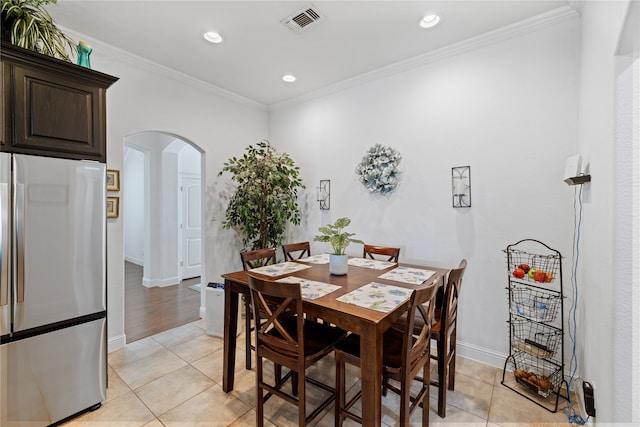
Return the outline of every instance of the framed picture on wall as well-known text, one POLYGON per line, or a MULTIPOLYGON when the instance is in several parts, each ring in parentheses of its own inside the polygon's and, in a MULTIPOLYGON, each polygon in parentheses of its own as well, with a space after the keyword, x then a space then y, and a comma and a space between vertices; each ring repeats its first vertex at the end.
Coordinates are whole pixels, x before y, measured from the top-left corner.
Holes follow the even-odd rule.
POLYGON ((118 218, 119 214, 119 197, 115 196, 108 196, 107 199, 107 218, 118 218))
POLYGON ((108 169, 106 173, 107 190, 110 191, 119 191, 120 189, 120 174, 118 170, 114 170, 108 169))

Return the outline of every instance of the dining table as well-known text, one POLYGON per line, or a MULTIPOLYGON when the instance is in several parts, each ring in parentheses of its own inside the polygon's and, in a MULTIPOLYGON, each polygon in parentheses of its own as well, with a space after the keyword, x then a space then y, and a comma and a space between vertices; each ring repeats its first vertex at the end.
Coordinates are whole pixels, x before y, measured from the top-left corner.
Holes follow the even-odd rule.
MULTIPOLYGON (((421 287, 444 286, 447 269, 411 264, 387 262, 350 257, 347 275, 332 275, 329 270, 328 255, 322 254, 300 260, 252 269, 252 274, 263 276, 265 280, 298 281, 305 287, 314 290, 306 297, 303 290, 303 311, 310 317, 318 318, 361 336, 361 366, 362 410, 363 426, 381 426, 382 410, 382 363, 383 357, 382 340, 384 332, 407 310, 411 291, 421 287)), ((225 289, 224 319, 223 390, 227 392, 233 391, 236 354, 236 333, 229 333, 237 330, 239 294, 249 295, 247 270, 223 274, 225 289)))

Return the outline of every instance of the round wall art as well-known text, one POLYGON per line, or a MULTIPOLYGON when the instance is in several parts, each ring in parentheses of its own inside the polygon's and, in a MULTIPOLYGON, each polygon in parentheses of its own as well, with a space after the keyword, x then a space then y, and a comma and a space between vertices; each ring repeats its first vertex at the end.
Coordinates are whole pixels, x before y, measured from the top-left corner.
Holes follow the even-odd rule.
POLYGON ((376 144, 368 150, 356 168, 356 173, 359 177, 360 182, 371 192, 375 192, 383 194, 390 192, 395 189, 398 184, 400 172, 398 165, 402 157, 398 151, 390 147, 376 144))

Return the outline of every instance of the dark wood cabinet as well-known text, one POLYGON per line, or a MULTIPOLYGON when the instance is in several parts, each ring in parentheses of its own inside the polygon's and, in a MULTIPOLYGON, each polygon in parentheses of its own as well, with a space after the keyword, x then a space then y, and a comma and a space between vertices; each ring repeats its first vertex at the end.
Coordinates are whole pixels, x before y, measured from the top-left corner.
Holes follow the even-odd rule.
POLYGON ((0 112, 1 141, 0 150, 9 152, 75 159, 86 159, 106 162, 106 89, 119 79, 115 77, 82 67, 2 42, 1 58, 2 94, 2 106, 0 112))

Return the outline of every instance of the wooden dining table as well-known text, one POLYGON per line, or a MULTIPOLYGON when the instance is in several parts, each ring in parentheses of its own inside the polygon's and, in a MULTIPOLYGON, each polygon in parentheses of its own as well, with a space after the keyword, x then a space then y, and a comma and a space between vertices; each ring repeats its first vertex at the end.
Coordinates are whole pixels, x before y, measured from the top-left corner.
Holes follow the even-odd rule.
MULTIPOLYGON (((373 282, 412 289, 434 285, 443 286, 448 270, 439 268, 401 263, 382 270, 349 265, 347 275, 338 276, 330 274, 328 264, 305 264, 311 267, 293 273, 275 277, 263 276, 267 280, 276 280, 289 275, 301 278, 341 286, 337 290, 315 299, 303 299, 303 309, 306 314, 318 318, 361 336, 361 364, 362 410, 363 426, 381 426, 382 356, 382 338, 385 331, 408 309, 408 299, 387 313, 336 300, 341 296, 373 282), (379 276, 399 266, 430 270, 434 272, 428 279, 418 285, 382 279, 379 276)), ((229 333, 237 330, 239 294, 249 294, 246 270, 221 275, 225 280, 223 388, 225 392, 233 391, 236 351, 236 333, 229 333)))

